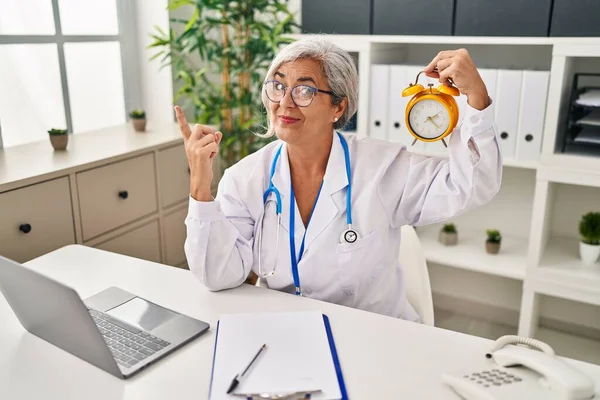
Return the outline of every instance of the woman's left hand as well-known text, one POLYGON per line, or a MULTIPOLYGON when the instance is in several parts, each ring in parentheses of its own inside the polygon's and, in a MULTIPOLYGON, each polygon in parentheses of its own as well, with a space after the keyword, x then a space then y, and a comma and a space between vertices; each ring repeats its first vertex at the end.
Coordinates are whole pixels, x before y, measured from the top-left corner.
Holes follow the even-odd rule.
POLYGON ((424 70, 425 75, 429 77, 438 79, 442 84, 449 84, 448 80, 450 79, 462 94, 466 95, 470 106, 476 109, 482 110, 489 106, 489 99, 486 86, 478 72, 471 57, 466 49, 457 49, 459 50, 441 51, 424 70), (437 71, 433 70, 437 68, 437 71))

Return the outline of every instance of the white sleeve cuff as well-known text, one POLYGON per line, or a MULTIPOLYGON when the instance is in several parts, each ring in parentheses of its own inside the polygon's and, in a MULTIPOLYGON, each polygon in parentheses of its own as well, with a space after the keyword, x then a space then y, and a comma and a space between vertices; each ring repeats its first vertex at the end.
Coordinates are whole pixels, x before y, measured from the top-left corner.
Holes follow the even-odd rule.
POLYGON ((219 201, 202 202, 195 200, 190 194, 189 199, 188 210, 188 214, 187 219, 198 221, 215 221, 222 220, 226 219, 225 215, 222 210, 219 201))
POLYGON ((467 103, 462 121, 461 138, 463 143, 467 144, 469 140, 484 132, 488 131, 493 128, 495 123, 493 102, 491 98, 489 98, 489 106, 482 110, 478 110, 474 108, 467 103))

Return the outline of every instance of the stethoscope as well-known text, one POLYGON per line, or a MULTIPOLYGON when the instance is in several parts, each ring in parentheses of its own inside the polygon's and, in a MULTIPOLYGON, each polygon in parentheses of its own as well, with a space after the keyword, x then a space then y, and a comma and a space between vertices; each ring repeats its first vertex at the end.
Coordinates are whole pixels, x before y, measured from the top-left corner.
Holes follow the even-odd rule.
MULTIPOLYGON (((308 223, 304 234, 300 248, 300 253, 296 257, 294 232, 295 224, 295 198, 293 189, 290 178, 290 216, 289 235, 291 263, 296 295, 302 296, 298 268, 298 264, 301 260, 304 252, 304 245, 306 233, 308 229, 308 223)), ((345 138, 339 133, 337 133, 343 147, 348 185, 346 196, 346 216, 348 228, 344 230, 340 236, 340 242, 351 244, 357 241, 359 237, 358 233, 352 226, 351 197, 351 173, 349 149, 345 138)), ((279 251, 279 238, 280 234, 282 202, 280 192, 274 185, 272 179, 273 178, 283 145, 282 143, 278 148, 271 164, 270 171, 269 185, 263 196, 263 200, 266 214, 266 207, 270 199, 271 194, 275 195, 277 221, 275 258, 279 251)), ((260 232, 258 242, 258 262, 259 278, 266 278, 271 276, 275 273, 276 261, 274 267, 271 272, 264 274, 262 267, 262 232, 260 232)), ((323 184, 322 182, 314 205, 310 215, 311 217, 318 201, 323 184)))

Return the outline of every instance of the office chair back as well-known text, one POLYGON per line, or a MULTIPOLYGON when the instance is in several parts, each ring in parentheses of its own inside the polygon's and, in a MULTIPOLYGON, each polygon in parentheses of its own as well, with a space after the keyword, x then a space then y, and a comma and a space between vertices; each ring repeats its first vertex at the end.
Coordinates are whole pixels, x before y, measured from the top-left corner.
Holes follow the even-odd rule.
POLYGON ((408 300, 422 320, 424 324, 434 326, 434 313, 431 286, 425 256, 419 238, 414 228, 410 225, 406 225, 401 227, 401 242, 399 254, 399 260, 403 269, 406 291, 408 300))

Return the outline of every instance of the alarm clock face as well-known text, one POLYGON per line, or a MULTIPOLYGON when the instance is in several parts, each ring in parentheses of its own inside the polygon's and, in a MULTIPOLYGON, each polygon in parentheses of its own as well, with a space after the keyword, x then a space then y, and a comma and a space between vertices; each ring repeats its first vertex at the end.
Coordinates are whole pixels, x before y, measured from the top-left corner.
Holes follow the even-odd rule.
POLYGON ((426 139, 435 139, 443 135, 447 130, 450 124, 450 116, 447 108, 439 101, 428 99, 420 101, 411 108, 409 115, 409 121, 412 131, 419 136, 426 139))

